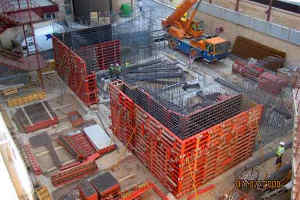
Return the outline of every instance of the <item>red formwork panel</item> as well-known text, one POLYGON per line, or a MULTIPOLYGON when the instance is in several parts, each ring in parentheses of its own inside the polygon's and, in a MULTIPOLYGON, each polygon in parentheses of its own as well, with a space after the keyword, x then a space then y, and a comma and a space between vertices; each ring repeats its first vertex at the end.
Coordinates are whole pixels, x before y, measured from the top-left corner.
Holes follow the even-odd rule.
POLYGON ((30 126, 26 126, 25 128, 25 132, 28 133, 36 131, 42 129, 55 125, 59 123, 59 121, 57 117, 55 117, 52 119, 46 120, 38 122, 30 126))
POLYGON ((251 104, 248 109, 214 126, 185 139, 181 139, 135 103, 127 96, 122 92, 121 88, 124 83, 121 81, 116 81, 110 84, 110 94, 112 129, 113 133, 124 143, 128 143, 128 147, 160 181, 165 187, 177 197, 181 197, 192 191, 194 186, 199 187, 242 161, 250 157, 253 151, 256 135, 258 130, 262 112, 262 105, 251 104))
POLYGON ((76 51, 80 57, 81 57, 86 60, 92 60, 95 61, 91 64, 90 69, 95 70, 105 70, 109 68, 111 64, 115 65, 116 63, 121 64, 120 42, 119 40, 112 40, 114 41, 109 41, 96 44, 87 46, 81 47, 77 50, 76 51))
POLYGON ((115 41, 110 41, 101 43, 96 46, 96 52, 98 59, 98 63, 101 70, 104 70, 108 69, 111 64, 117 64, 115 63, 121 64, 120 42, 119 40, 118 40, 113 40, 115 41))
POLYGON ((98 103, 99 100, 98 95, 98 91, 96 78, 96 74, 93 72, 88 73, 86 67, 85 61, 81 58, 67 46, 61 41, 57 38, 53 36, 53 42, 54 56, 56 63, 56 69, 61 78, 66 82, 73 91, 86 105, 90 106, 90 105, 98 103))

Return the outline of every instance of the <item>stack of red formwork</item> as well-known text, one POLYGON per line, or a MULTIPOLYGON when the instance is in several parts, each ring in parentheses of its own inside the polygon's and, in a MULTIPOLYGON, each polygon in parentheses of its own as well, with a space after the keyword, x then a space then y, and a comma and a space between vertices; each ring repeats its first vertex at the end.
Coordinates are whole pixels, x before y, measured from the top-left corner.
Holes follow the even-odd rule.
POLYGON ((60 136, 58 140, 59 143, 66 148, 66 150, 78 159, 80 160, 87 159, 87 158, 95 153, 96 153, 96 151, 85 136, 84 133, 78 133, 80 134, 75 134, 71 136, 60 136))
POLYGON ((245 77, 250 78, 248 79, 256 80, 264 71, 264 69, 256 66, 255 64, 248 64, 247 62, 240 60, 235 60, 235 61, 232 66, 232 72, 234 73, 238 73, 245 77))
POLYGON ((25 159, 30 162, 29 163, 35 175, 41 175, 42 173, 42 171, 39 164, 36 159, 36 158, 33 154, 31 150, 31 149, 30 145, 25 145, 23 146, 25 155, 23 156, 27 157, 25 159))
POLYGON ((99 175, 90 181, 90 182, 96 190, 98 192, 99 198, 99 199, 104 200, 120 200, 121 198, 120 184, 118 182, 109 172, 99 175))
POLYGON ((276 95, 280 94, 281 90, 288 85, 288 81, 276 75, 269 72, 264 72, 259 78, 259 88, 260 88, 264 90, 269 93, 276 95))
POLYGON ((257 133, 262 112, 262 106, 251 103, 243 103, 248 105, 242 112, 218 124, 197 133, 184 139, 180 138, 138 105, 126 95, 121 90, 125 83, 121 81, 115 81, 110 86, 112 129, 113 133, 122 141, 127 144, 129 149, 140 159, 168 190, 178 197, 180 197, 192 191, 194 184, 197 188, 232 167, 251 156, 255 142, 255 138, 257 133))
POLYGON ((51 176, 51 181, 54 186, 58 186, 72 182, 87 175, 89 175, 97 171, 98 168, 95 162, 93 162, 87 161, 77 166, 70 168, 66 170, 61 171, 51 176))

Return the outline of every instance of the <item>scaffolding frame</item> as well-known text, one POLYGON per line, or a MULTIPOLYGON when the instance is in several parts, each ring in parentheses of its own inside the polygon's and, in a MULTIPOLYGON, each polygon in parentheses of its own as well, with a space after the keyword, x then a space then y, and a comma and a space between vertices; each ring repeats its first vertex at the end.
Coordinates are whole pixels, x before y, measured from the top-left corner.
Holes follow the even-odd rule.
POLYGON ((22 69, 28 71, 37 70, 39 75, 40 83, 41 87, 44 88, 44 86, 41 71, 41 66, 43 63, 42 58, 39 53, 37 46, 35 37, 33 24, 42 21, 42 18, 34 12, 33 7, 31 0, 1 0, 0 3, 1 6, 0 17, 2 21, 1 24, 1 32, 4 32, 7 28, 18 27, 22 27, 22 30, 26 46, 27 54, 29 56, 23 57, 21 53, 12 53, 8 51, 1 50, 0 56, 1 60, 0 64, 9 67, 16 69, 22 69), (32 37, 35 51, 32 55, 29 51, 28 44, 28 37, 32 37))

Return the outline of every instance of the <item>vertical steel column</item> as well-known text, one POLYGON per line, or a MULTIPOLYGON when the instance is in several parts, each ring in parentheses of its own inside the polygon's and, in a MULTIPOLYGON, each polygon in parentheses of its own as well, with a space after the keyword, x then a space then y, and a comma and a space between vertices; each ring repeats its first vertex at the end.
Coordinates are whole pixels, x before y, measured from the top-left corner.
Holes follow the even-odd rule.
POLYGON ((267 12, 266 10, 267 18, 267 19, 265 20, 270 21, 271 16, 271 12, 272 8, 273 0, 270 0, 269 2, 269 6, 267 12))
POLYGON ((240 0, 236 0, 235 12, 236 10, 238 13, 239 9, 239 6, 240 0))

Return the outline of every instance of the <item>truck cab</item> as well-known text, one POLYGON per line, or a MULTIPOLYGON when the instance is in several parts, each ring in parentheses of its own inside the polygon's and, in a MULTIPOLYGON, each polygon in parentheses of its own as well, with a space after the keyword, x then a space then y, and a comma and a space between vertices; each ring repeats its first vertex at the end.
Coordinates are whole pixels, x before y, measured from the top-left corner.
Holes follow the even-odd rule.
POLYGON ((207 52, 211 55, 210 58, 218 60, 224 58, 228 55, 230 46, 230 42, 223 39, 224 38, 218 37, 212 37, 214 38, 207 39, 205 40, 207 52))
POLYGON ((230 46, 230 42, 225 40, 224 39, 220 37, 203 36, 201 37, 196 39, 190 40, 190 44, 192 48, 190 51, 191 53, 190 55, 194 57, 195 59, 200 58, 201 58, 207 62, 213 62, 224 58, 228 55, 230 46))

